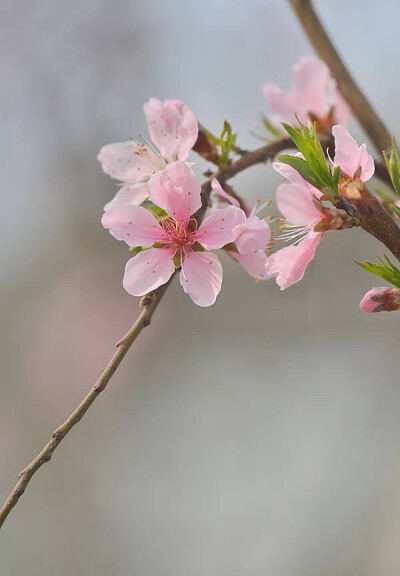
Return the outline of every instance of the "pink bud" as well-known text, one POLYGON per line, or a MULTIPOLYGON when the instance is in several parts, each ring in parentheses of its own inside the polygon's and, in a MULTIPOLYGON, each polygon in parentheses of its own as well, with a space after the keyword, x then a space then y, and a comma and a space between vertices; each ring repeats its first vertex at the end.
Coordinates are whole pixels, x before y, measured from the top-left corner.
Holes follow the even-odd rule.
POLYGON ((361 310, 366 313, 374 313, 384 311, 394 311, 400 309, 400 290, 393 288, 378 287, 380 288, 374 288, 366 293, 359 305, 361 310))

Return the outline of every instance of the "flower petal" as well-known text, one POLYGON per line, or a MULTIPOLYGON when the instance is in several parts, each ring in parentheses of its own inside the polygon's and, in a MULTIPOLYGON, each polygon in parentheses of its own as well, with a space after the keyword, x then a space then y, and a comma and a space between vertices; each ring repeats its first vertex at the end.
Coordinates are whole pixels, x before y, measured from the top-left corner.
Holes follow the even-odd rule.
POLYGON ((298 108, 292 94, 282 89, 275 84, 267 83, 262 88, 263 93, 268 102, 271 109, 279 115, 275 120, 279 128, 282 128, 279 122, 285 122, 292 124, 296 121, 295 114, 296 112, 301 122, 306 122, 308 117, 304 115, 302 110, 298 108))
POLYGON ((335 123, 346 127, 351 116, 351 109, 345 100, 336 86, 332 90, 333 94, 334 116, 335 123))
POLYGON ((296 246, 289 246, 281 249, 269 257, 266 262, 266 274, 270 277, 274 277, 281 290, 285 290, 292 285, 300 281, 303 277, 306 269, 308 265, 314 257, 316 249, 323 236, 323 233, 311 233, 296 246))
POLYGON ((360 178, 364 182, 368 181, 374 174, 375 172, 375 163, 373 157, 367 152, 367 148, 365 143, 361 145, 360 150, 359 164, 362 168, 360 178))
POLYGON ((400 308, 400 290, 388 287, 376 287, 366 293, 359 304, 361 311, 368 313, 375 313, 383 311, 398 311, 400 308))
POLYGON ((112 177, 122 181, 134 183, 142 181, 149 178, 154 173, 165 168, 165 161, 154 153, 149 147, 139 144, 131 140, 124 142, 112 143, 102 147, 97 157, 102 166, 103 171, 112 177))
POLYGON ((188 159, 190 150, 193 148, 198 136, 198 123, 194 114, 188 106, 183 104, 178 100, 166 100, 163 102, 152 97, 144 106, 144 111, 152 141, 159 149, 163 157, 169 162, 173 162, 177 160, 183 161, 188 159))
POLYGON ((269 279, 265 269, 267 258, 266 254, 261 250, 256 250, 258 251, 245 254, 241 254, 236 252, 228 252, 247 272, 251 276, 257 279, 261 280, 265 280, 269 279))
POLYGON ((151 201, 162 208, 175 220, 182 220, 187 223, 192 215, 201 207, 201 187, 192 169, 185 162, 176 162, 167 165, 166 169, 154 175, 149 182, 149 196, 151 201))
POLYGON ((303 226, 313 226, 323 219, 321 212, 316 207, 314 203, 315 199, 313 195, 307 187, 299 184, 281 184, 278 188, 276 194, 276 199, 278 207, 280 211, 287 221, 293 224, 303 226))
POLYGON ((263 248, 268 244, 271 233, 268 223, 254 215, 247 218, 244 229, 235 240, 235 243, 239 253, 244 254, 253 253, 258 250, 263 248))
POLYGON ((154 248, 140 252, 126 263, 123 285, 128 293, 134 296, 141 296, 151 291, 164 284, 169 280, 175 269, 173 260, 174 248, 154 248))
POLYGON ((197 305, 204 307, 214 304, 215 300, 221 289, 223 273, 221 263, 216 255, 208 252, 198 252, 190 251, 188 255, 184 258, 180 275, 180 281, 184 290, 197 305))
MULTIPOLYGON (((272 163, 274 169, 291 183, 294 184, 300 184, 306 186, 312 193, 315 197, 319 199, 323 195, 320 191, 305 180, 300 174, 300 173, 291 166, 282 162, 276 161, 272 163)), ((299 152, 293 155, 304 159, 304 156, 299 152)))
POLYGON ((151 246, 156 242, 162 242, 165 238, 165 232, 151 212, 143 207, 128 205, 115 205, 108 209, 104 214, 102 218, 102 224, 116 239, 125 241, 130 247, 145 246, 151 246))
POLYGON ((243 210, 232 205, 225 208, 213 210, 209 216, 204 220, 202 224, 193 236, 199 243, 207 249, 216 249, 221 248, 226 244, 235 241, 239 234, 243 231, 246 224, 246 216, 243 210))
POLYGON ((104 211, 108 211, 111 207, 119 205, 125 206, 130 205, 135 205, 140 206, 148 197, 148 186, 147 182, 143 182, 135 184, 128 183, 122 186, 121 187, 116 194, 113 199, 104 206, 104 211))
POLYGON ((360 148, 356 142, 345 128, 341 125, 337 125, 332 127, 332 131, 335 141, 335 152, 334 163, 340 167, 351 179, 357 170, 361 167, 361 174, 360 179, 365 182, 371 178, 375 170, 373 157, 368 154, 365 143, 360 148))
POLYGON ((216 178, 213 178, 212 182, 211 183, 212 191, 218 196, 227 200, 233 205, 239 208, 240 208, 240 204, 238 200, 229 194, 224 190, 219 182, 216 178))
POLYGON ((322 60, 311 57, 302 57, 298 63, 293 67, 293 88, 292 90, 293 98, 297 107, 296 111, 306 111, 319 118, 323 118, 327 116, 330 107, 327 97, 327 91, 331 81, 330 72, 327 66, 322 60))

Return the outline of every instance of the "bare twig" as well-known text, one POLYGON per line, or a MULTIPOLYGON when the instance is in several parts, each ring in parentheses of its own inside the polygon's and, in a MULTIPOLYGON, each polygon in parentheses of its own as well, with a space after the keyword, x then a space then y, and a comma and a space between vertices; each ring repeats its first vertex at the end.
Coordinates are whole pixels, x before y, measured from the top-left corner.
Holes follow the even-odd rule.
POLYGON ((102 391, 104 390, 128 351, 143 329, 150 324, 153 315, 169 284, 169 282, 144 297, 141 302, 143 309, 133 326, 119 342, 115 351, 108 365, 88 394, 64 423, 54 431, 50 440, 33 461, 19 475, 19 480, 0 511, 0 529, 11 510, 15 507, 30 481, 32 477, 41 466, 50 460, 56 448, 72 429, 83 417, 102 391))
POLYGON ((356 83, 339 55, 325 30, 314 9, 311 0, 288 0, 292 6, 308 38, 318 55, 326 62, 337 82, 340 91, 351 107, 353 112, 377 149, 380 153, 391 147, 391 136, 388 130, 359 87, 356 83))
MULTIPOLYGON (((164 294, 171 282, 172 278, 169 282, 148 295, 143 297, 141 301, 143 310, 130 330, 120 341, 108 365, 96 383, 84 399, 64 423, 54 431, 50 440, 33 461, 20 473, 18 481, 0 511, 0 528, 1 528, 9 514, 18 502, 33 476, 44 464, 50 460, 55 450, 65 437, 82 418, 99 395, 104 390, 130 348, 144 328, 149 325, 153 315, 164 294)), ((285 149, 292 146, 292 142, 287 139, 282 139, 246 154, 236 162, 232 163, 226 171, 219 171, 216 175, 222 183, 242 171, 258 163, 266 161, 285 149)), ((207 208, 211 190, 211 178, 202 185, 202 206, 195 216, 199 222, 203 219, 207 208)))

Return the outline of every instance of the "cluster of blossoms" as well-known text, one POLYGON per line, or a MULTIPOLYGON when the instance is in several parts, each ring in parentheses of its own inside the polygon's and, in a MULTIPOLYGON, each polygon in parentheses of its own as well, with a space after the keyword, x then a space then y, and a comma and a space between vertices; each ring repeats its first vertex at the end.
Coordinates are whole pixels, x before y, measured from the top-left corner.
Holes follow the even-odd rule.
MULTIPOLYGON (((180 268, 180 284, 198 306, 212 306, 222 287, 222 266, 217 256, 209 250, 223 249, 258 281, 275 279, 280 289, 284 290, 301 280, 326 231, 343 229, 354 225, 354 220, 347 212, 334 206, 324 194, 308 182, 290 165, 276 161, 272 167, 287 180, 276 190, 276 203, 283 217, 277 219, 280 226, 280 239, 289 244, 269 255, 271 236, 269 224, 258 216, 259 211, 227 192, 215 177, 212 181, 212 200, 209 214, 198 227, 197 213, 201 208, 203 213, 201 186, 187 160, 198 138, 198 121, 188 106, 177 100, 160 101, 153 98, 143 106, 151 141, 130 141, 105 145, 97 156, 105 173, 120 181, 119 190, 112 201, 105 206, 102 223, 116 239, 122 240, 138 253, 126 263, 123 285, 129 294, 141 296, 167 282, 176 270, 180 268)), ((335 152, 333 160, 328 157, 333 169, 340 168, 339 190, 353 180, 367 181, 374 175, 374 160, 368 153, 365 144, 358 146, 345 127, 349 118, 349 108, 339 93, 326 65, 318 59, 302 58, 293 71, 293 85, 289 92, 269 83, 263 87, 264 94, 275 113, 274 122, 305 123, 311 120, 320 132, 333 134, 335 152)), ((400 309, 400 291, 389 288, 379 288, 367 293, 359 305, 364 312, 400 309)))
MULTIPOLYGON (((314 257, 316 249, 326 231, 342 229, 352 225, 346 213, 323 201, 325 196, 320 191, 310 184, 293 168, 280 162, 273 162, 274 169, 287 179, 289 183, 281 184, 278 188, 276 194, 277 205, 284 218, 282 225, 284 232, 281 237, 285 241, 294 240, 293 244, 283 248, 269 257, 266 266, 267 275, 274 277, 282 291, 302 279, 308 265, 314 257)), ((368 153, 364 143, 360 148, 355 141, 344 127, 338 125, 332 128, 335 145, 335 153, 333 165, 340 167, 342 178, 347 182, 357 174, 358 179, 365 182, 371 178, 375 169, 373 158, 368 153)))
POLYGON ((143 106, 153 145, 132 141, 110 144, 101 148, 98 158, 105 172, 120 181, 123 185, 112 201, 106 205, 102 221, 104 227, 116 238, 124 241, 132 248, 140 247, 140 251, 127 263, 123 283, 127 292, 135 296, 141 296, 167 282, 176 269, 180 268, 180 282, 185 291, 199 307, 212 305, 221 289, 222 279, 222 266, 217 256, 209 251, 224 248, 253 276, 261 280, 264 276, 266 255, 263 250, 269 241, 270 233, 268 224, 260 219, 250 210, 240 208, 239 202, 224 191, 215 178, 211 185, 218 201, 198 228, 195 215, 202 205, 200 184, 187 160, 198 136, 198 123, 192 111, 187 106, 176 100, 161 101, 152 99, 143 106))

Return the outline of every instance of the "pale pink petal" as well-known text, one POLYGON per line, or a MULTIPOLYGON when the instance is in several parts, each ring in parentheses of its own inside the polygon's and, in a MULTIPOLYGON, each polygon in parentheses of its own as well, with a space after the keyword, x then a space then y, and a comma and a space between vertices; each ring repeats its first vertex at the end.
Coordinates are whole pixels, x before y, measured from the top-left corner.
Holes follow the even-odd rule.
POLYGON ((290 246, 283 248, 272 255, 267 259, 266 266, 266 274, 270 277, 274 277, 281 290, 285 290, 292 285, 300 281, 303 277, 306 269, 308 265, 314 257, 316 249, 323 236, 323 233, 311 233, 296 246, 290 246))
POLYGON ((212 305, 215 301, 221 289, 223 273, 221 263, 216 255, 208 252, 198 252, 190 251, 188 255, 183 259, 180 275, 180 281, 184 290, 198 306, 206 307, 212 305))
POLYGON ((130 205, 115 205, 106 211, 102 218, 102 224, 116 239, 125 241, 130 247, 145 246, 151 246, 156 242, 164 241, 166 234, 156 219, 150 211, 142 207, 130 205))
POLYGON ((121 186, 116 194, 113 199, 104 206, 104 211, 108 210, 112 207, 118 205, 135 205, 140 206, 148 197, 148 185, 145 181, 140 183, 134 184, 129 183, 121 186))
POLYGON ((103 171, 113 178, 126 182, 136 183, 148 178, 156 172, 165 168, 166 164, 164 160, 156 155, 149 147, 139 144, 133 141, 125 141, 106 145, 102 147, 97 157, 102 166, 103 171))
POLYGON ((313 195, 307 187, 299 184, 281 184, 278 188, 276 194, 276 199, 279 210, 287 221, 293 224, 303 226, 311 226, 315 225, 322 220, 322 214, 317 208, 314 203, 315 199, 313 195))
MULTIPOLYGON (((306 181, 300 174, 300 173, 291 166, 282 162, 276 161, 272 163, 274 169, 291 183, 305 185, 312 193, 315 197, 319 199, 323 194, 323 193, 306 181)), ((304 159, 302 154, 299 152, 293 155, 304 159)))
POLYGON ((152 177, 149 182, 149 196, 151 201, 165 210, 173 219, 187 222, 190 218, 201 206, 201 187, 192 169, 185 162, 176 162, 167 165, 164 171, 159 172, 152 177))
POLYGON ((330 73, 326 64, 321 60, 311 57, 302 57, 298 63, 293 67, 293 98, 298 110, 310 113, 319 118, 323 118, 327 116, 330 107, 327 97, 327 91, 330 81, 330 73))
POLYGON ((265 248, 270 239, 271 232, 268 223, 254 215, 247 218, 244 229, 235 240, 236 246, 240 254, 244 254, 253 253, 260 249, 265 248))
POLYGON ((368 153, 367 149, 366 144, 362 144, 360 148, 359 164, 362 168, 361 172, 360 179, 364 182, 368 181, 374 174, 375 170, 375 163, 373 157, 368 153))
MULTIPOLYGON (((239 200, 226 192, 222 187, 219 182, 216 178, 214 178, 211 185, 213 190, 216 195, 225 199, 235 206, 237 207, 241 207, 239 200)), ((246 201, 242 199, 242 203, 243 209, 248 217, 252 213, 252 207, 246 201)), ((217 206, 220 208, 222 206, 217 206)))
POLYGON ((127 262, 123 282, 123 286, 128 293, 134 296, 141 296, 151 291, 164 284, 169 280, 175 269, 173 259, 175 248, 155 248, 142 251, 127 262))
POLYGON ((224 190, 219 182, 216 178, 213 178, 211 185, 213 192, 220 197, 221 197, 227 200, 232 204, 237 207, 240 208, 240 204, 238 200, 229 194, 224 190))
POLYGON ((152 97, 144 106, 144 111, 152 141, 158 148, 165 159, 169 162, 173 162, 177 160, 183 161, 188 159, 190 150, 193 148, 198 136, 198 123, 196 117, 188 106, 183 104, 177 100, 166 100, 163 102, 152 97))
POLYGON ((301 122, 306 122, 308 118, 304 115, 303 110, 298 108, 292 94, 271 83, 267 83, 262 88, 263 93, 268 102, 271 109, 279 116, 275 119, 276 123, 285 122, 292 124, 296 122, 295 114, 296 112, 301 122))
POLYGON ((383 311, 396 311, 400 309, 400 292, 398 289, 386 287, 377 287, 379 288, 374 288, 366 293, 359 305, 362 312, 369 313, 375 313, 383 311))
POLYGON ((371 178, 375 170, 373 158, 368 154, 365 143, 360 148, 349 133, 343 126, 337 125, 331 129, 335 139, 335 152, 334 163, 340 167, 342 171, 352 178, 361 165, 361 180, 366 181, 371 178))
POLYGON ((351 109, 336 86, 333 90, 334 119, 335 123, 346 127, 351 116, 351 109))
POLYGON ((229 243, 234 242, 238 236, 244 229, 246 222, 246 216, 243 210, 232 205, 221 209, 214 210, 203 222, 199 229, 192 235, 198 242, 207 249, 218 249, 229 243))
POLYGON ((236 252, 228 252, 247 272, 251 276, 257 279, 261 280, 265 280, 269 279, 266 273, 266 269, 265 269, 267 258, 266 254, 262 250, 258 250, 255 252, 245 254, 241 254, 236 252))

